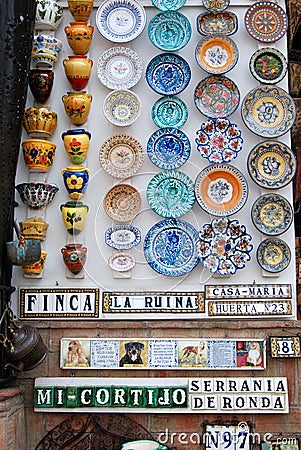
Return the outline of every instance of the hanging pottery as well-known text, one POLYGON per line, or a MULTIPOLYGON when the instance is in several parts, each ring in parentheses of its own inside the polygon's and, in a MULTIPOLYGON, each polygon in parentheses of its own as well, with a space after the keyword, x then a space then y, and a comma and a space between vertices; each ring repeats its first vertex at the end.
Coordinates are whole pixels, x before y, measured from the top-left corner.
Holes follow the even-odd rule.
POLYGON ((23 268, 24 274, 37 274, 37 275, 41 274, 44 268, 46 260, 47 254, 47 253, 43 251, 42 250, 40 259, 34 263, 29 265, 24 265, 23 268))
POLYGON ((25 110, 23 118, 23 125, 28 135, 33 138, 47 138, 51 137, 57 126, 57 114, 48 107, 46 106, 39 106, 37 107, 30 107, 25 110))
POLYGON ((72 55, 62 61, 65 69, 65 74, 73 89, 77 91, 81 91, 87 86, 91 73, 91 69, 93 65, 93 61, 85 55, 72 55))
POLYGON ((22 147, 25 164, 30 172, 48 172, 53 163, 55 154, 56 146, 54 143, 43 139, 30 139, 22 142, 22 147))
POLYGON ((61 211, 64 224, 66 228, 68 233, 72 235, 77 235, 82 232, 85 226, 88 210, 89 212, 89 206, 81 202, 73 201, 69 201, 64 204, 60 206, 61 211))
POLYGON ((94 30, 94 26, 90 25, 85 21, 79 21, 75 22, 70 22, 70 26, 66 26, 64 29, 66 35, 67 41, 70 47, 75 55, 85 55, 88 51, 90 47, 92 41, 92 37, 94 30))
POLYGON ((35 210, 43 208, 47 206, 54 198, 60 187, 53 183, 25 182, 17 185, 15 187, 19 194, 23 203, 27 205, 30 208, 35 210))
POLYGON ((78 200, 83 197, 87 187, 89 179, 90 174, 90 170, 82 166, 69 166, 63 169, 62 172, 64 183, 67 190, 70 198, 74 200, 78 200))
POLYGON ((65 149, 72 163, 76 164, 80 164, 85 161, 89 148, 91 136, 90 132, 83 129, 72 129, 62 133, 62 137, 64 144, 65 149))
POLYGON ((43 241, 44 241, 49 224, 47 222, 40 218, 36 217, 32 217, 20 222, 20 226, 21 234, 27 239, 37 239, 43 241))
POLYGON ((57 39, 53 36, 49 35, 44 35, 40 34, 35 36, 33 40, 32 56, 31 57, 33 65, 37 68, 48 68, 52 69, 54 64, 57 62, 62 46, 62 42, 57 39))
POLYGON ((62 100, 64 104, 65 111, 67 115, 73 124, 77 125, 81 125, 86 122, 89 114, 92 100, 92 95, 88 94, 84 91, 79 92, 68 92, 67 94, 63 95, 62 100))
POLYGON ((32 94, 36 101, 43 104, 47 101, 50 96, 52 90, 54 79, 54 72, 50 69, 31 69, 29 73, 29 86, 32 94))
POLYGON ((64 245, 66 246, 60 250, 63 256, 63 260, 67 268, 75 275, 79 274, 82 270, 86 261, 87 248, 81 244, 77 243, 78 244, 70 244, 64 245))
POLYGON ((94 0, 68 0, 68 6, 69 10, 73 17, 76 21, 87 21, 89 18, 92 11, 93 7, 94 0))
POLYGON ((36 12, 35 25, 35 30, 49 30, 56 31, 62 20, 63 16, 63 7, 59 3, 54 0, 37 0, 36 12))

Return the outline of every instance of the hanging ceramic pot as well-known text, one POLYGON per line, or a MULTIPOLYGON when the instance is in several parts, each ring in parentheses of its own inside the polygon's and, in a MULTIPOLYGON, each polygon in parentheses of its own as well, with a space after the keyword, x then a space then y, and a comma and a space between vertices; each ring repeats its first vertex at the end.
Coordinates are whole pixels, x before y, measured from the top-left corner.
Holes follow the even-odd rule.
POLYGON ((80 164, 85 161, 89 148, 91 136, 90 132, 83 129, 72 129, 62 133, 62 137, 64 144, 65 149, 72 163, 76 164, 80 164))
POLYGON ((46 260, 47 254, 47 253, 43 251, 42 250, 40 259, 34 263, 29 265, 24 265, 23 268, 23 273, 26 274, 32 274, 39 275, 43 272, 46 260))
POLYGON ((94 62, 85 55, 70 55, 69 57, 63 60, 63 64, 65 69, 65 73, 68 80, 74 90, 78 91, 82 91, 87 85, 91 74, 91 69, 94 62))
POLYGON ((64 104, 65 111, 67 115, 73 124, 77 125, 81 125, 86 122, 89 114, 92 100, 92 95, 85 92, 84 90, 80 92, 68 92, 67 94, 63 95, 62 100, 64 104))
POLYGON ((82 166, 69 166, 63 169, 62 172, 64 183, 67 190, 70 198, 74 200, 78 200, 83 197, 87 187, 89 179, 90 174, 90 170, 82 166))
POLYGON ((57 114, 48 107, 46 106, 40 106, 36 107, 30 107, 25 110, 23 118, 23 125, 28 135, 33 138, 48 138, 52 135, 55 130, 57 126, 57 114))
POLYGON ((43 241, 44 241, 49 224, 47 222, 40 218, 36 217, 32 217, 20 222, 20 226, 21 234, 27 239, 37 239, 43 241))
POLYGON ((87 21, 89 18, 92 11, 93 7, 94 0, 68 0, 68 6, 69 10, 73 17, 76 21, 87 21))
POLYGON ((66 228, 68 233, 72 235, 77 235, 82 232, 85 226, 87 216, 89 209, 88 205, 83 204, 85 203, 74 201, 69 201, 64 204, 60 206, 61 211, 64 224, 66 228))
POLYGON ((81 244, 77 243, 78 244, 69 244, 65 245, 65 247, 61 249, 61 254, 62 252, 64 262, 67 268, 75 275, 79 274, 82 270, 86 261, 87 248, 81 244))
POLYGON ((18 192, 21 198, 22 202, 30 208, 35 210, 45 208, 54 198, 59 189, 57 185, 53 183, 26 182, 18 184, 14 187, 18 192))
POLYGON ((31 69, 29 73, 29 86, 32 94, 36 101, 43 104, 47 101, 50 96, 52 90, 54 78, 54 72, 50 69, 31 69))
POLYGON ((22 147, 25 164, 30 172, 48 172, 53 163, 55 154, 56 146, 55 144, 49 141, 42 139, 30 139, 22 142, 22 147))
POLYGON ((59 3, 54 0, 37 0, 36 12, 35 25, 35 30, 49 30, 56 31, 62 20, 63 16, 63 7, 59 3))
POLYGON ((60 53, 62 46, 62 42, 57 39, 51 35, 44 35, 40 34, 35 36, 33 40, 32 55, 31 57, 33 65, 37 68, 48 68, 52 69, 54 64, 56 63, 60 53))
POLYGON ((71 22, 70 25, 65 27, 64 30, 66 35, 67 41, 70 47, 75 55, 85 55, 88 51, 90 47, 92 41, 92 37, 94 30, 94 26, 90 25, 85 21, 79 21, 75 22, 71 22))

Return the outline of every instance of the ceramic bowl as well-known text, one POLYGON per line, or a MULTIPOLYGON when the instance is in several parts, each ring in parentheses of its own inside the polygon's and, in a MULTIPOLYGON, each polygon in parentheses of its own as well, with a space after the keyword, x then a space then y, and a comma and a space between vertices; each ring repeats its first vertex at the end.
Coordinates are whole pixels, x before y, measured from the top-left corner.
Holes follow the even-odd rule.
POLYGON ((54 198, 59 189, 59 188, 56 184, 46 183, 41 183, 26 182, 18 184, 14 187, 18 192, 21 198, 22 202, 32 209, 39 209, 47 206, 54 198))
POLYGON ((56 149, 56 144, 46 140, 42 139, 29 139, 22 142, 22 147, 25 164, 30 172, 48 172, 53 163, 56 149))
POLYGON ((48 107, 46 106, 40 106, 36 107, 30 107, 25 110, 23 118, 23 124, 24 128, 29 136, 33 138, 47 138, 51 137, 57 126, 57 114, 48 107))
POLYGON ((34 68, 48 68, 52 69, 54 64, 56 63, 60 52, 62 48, 62 42, 57 39, 53 36, 49 35, 38 34, 38 35, 34 37, 31 57, 34 68))

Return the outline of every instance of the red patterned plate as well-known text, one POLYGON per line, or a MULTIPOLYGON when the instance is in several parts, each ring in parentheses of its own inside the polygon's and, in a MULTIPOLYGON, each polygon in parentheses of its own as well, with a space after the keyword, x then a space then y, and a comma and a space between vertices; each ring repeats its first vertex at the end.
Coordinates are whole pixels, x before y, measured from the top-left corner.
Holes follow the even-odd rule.
POLYGON ((288 18, 284 10, 276 3, 268 1, 261 1, 252 5, 247 11, 245 15, 245 25, 248 32, 253 38, 261 42, 274 42, 282 38, 286 33, 288 26, 288 18))

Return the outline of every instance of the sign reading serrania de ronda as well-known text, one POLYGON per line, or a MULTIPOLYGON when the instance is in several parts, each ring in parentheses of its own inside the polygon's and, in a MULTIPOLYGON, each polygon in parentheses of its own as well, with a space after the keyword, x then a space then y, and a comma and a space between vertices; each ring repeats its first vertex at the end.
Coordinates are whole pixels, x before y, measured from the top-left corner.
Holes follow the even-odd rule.
POLYGON ((62 412, 66 411, 81 412, 128 412, 147 413, 151 410, 154 414, 168 409, 170 413, 194 413, 200 411, 204 413, 288 413, 289 409, 287 385, 287 379, 283 377, 197 378, 102 378, 39 378, 35 380, 34 399, 34 411, 39 412, 62 412))

